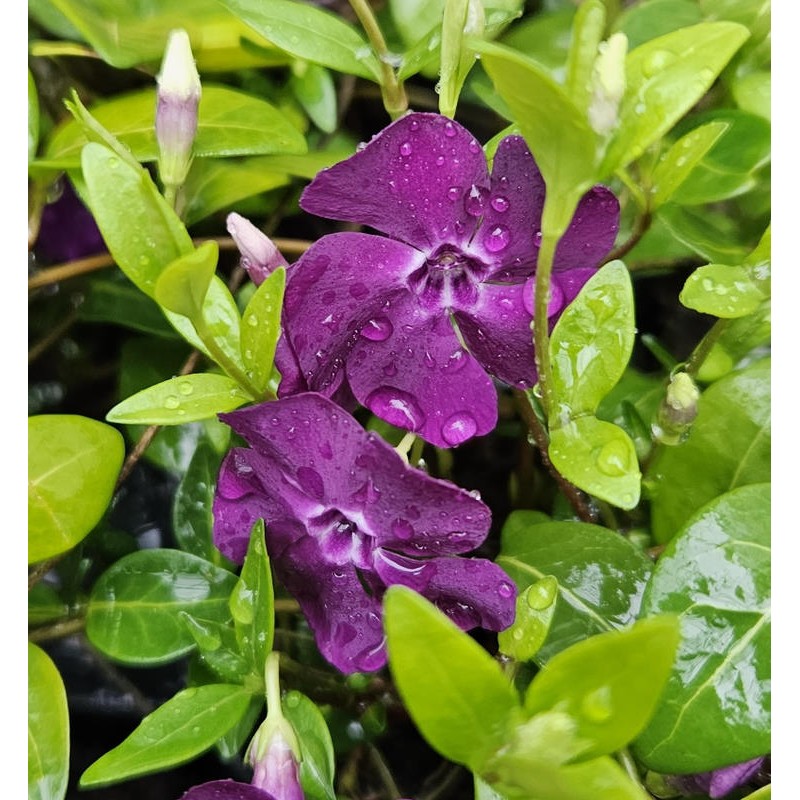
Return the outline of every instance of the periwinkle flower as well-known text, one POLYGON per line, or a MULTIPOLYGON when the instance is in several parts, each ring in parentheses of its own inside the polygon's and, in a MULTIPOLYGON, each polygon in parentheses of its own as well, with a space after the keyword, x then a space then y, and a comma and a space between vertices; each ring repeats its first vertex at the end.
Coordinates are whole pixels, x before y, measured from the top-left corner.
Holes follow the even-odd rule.
MULTIPOLYGON (((289 270, 284 310, 284 332, 292 358, 283 357, 288 376, 280 389, 281 396, 297 391, 298 384, 331 397, 344 391, 385 421, 412 431, 437 446, 450 447, 493 429, 497 416, 497 395, 490 375, 512 386, 531 387, 537 379, 530 325, 534 306, 534 279, 545 190, 543 179, 523 138, 511 135, 499 143, 490 175, 482 147, 460 124, 434 113, 410 113, 391 124, 350 158, 319 173, 301 196, 302 209, 324 217, 372 226, 386 236, 346 231, 321 237, 289 270)), ((619 205, 611 191, 597 185, 582 198, 571 224, 556 250, 549 308, 551 326, 612 248, 618 228, 619 205)))
POLYGON ((688 775, 674 776, 670 781, 677 790, 690 794, 705 793, 712 800, 717 800, 726 796, 735 789, 746 784, 755 777, 765 762, 766 756, 762 756, 750 760, 707 772, 688 775))
POLYGON ((226 219, 226 227, 241 254, 241 265, 255 285, 260 285, 277 267, 286 265, 286 261, 272 240, 251 222, 237 213, 230 213, 226 219))
POLYGON ((516 589, 502 569, 486 559, 455 557, 479 546, 487 536, 491 519, 488 507, 465 490, 410 467, 392 447, 374 433, 368 432, 332 401, 316 393, 306 393, 220 415, 251 447, 231 449, 221 466, 213 508, 215 545, 236 563, 244 559, 252 524, 261 517, 265 522, 267 547, 278 578, 299 602, 324 657, 343 672, 372 671, 386 664, 385 639, 381 619, 381 599, 388 585, 404 584, 431 600, 461 628, 505 629, 514 619, 516 589))
POLYGON ((181 800, 283 800, 256 786, 229 779, 222 779, 209 782, 192 787, 182 795, 181 800))

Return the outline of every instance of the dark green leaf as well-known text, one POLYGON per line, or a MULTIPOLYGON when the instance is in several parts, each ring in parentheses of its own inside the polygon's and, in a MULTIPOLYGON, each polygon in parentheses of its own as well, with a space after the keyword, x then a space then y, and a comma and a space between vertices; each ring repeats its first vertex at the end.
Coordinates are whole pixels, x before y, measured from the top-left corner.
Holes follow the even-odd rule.
POLYGON ((62 800, 66 794, 69 770, 69 717, 66 694, 63 682, 57 668, 47 654, 37 646, 29 642, 27 650, 28 710, 28 800, 62 800))
POLYGON ((77 415, 41 415, 28 418, 28 564, 41 561, 69 550, 84 538, 101 519, 111 499, 124 456, 124 443, 120 433, 109 425, 77 415))
POLYGON ((472 639, 429 602, 406 587, 395 585, 386 592, 384 614, 390 667, 400 694, 417 727, 430 745, 448 759, 480 771, 489 756, 504 743, 508 727, 515 717, 518 704, 515 690, 502 673, 497 663, 472 639))
POLYGON ((722 318, 738 318, 754 312, 764 297, 759 287, 750 277, 749 271, 745 267, 710 264, 696 269, 688 278, 680 294, 680 302, 685 306, 694 310, 722 318))
POLYGON ((558 581, 552 576, 545 576, 519 593, 516 602, 516 613, 514 623, 508 628, 498 634, 498 645, 501 652, 519 661, 526 661, 534 658, 547 637, 556 607, 558 596, 558 581))
POLYGON ((194 322, 202 319, 203 305, 216 269, 219 253, 218 244, 214 241, 206 241, 191 252, 183 255, 166 266, 161 272, 154 287, 154 299, 163 307, 174 313, 182 315, 194 322))
POLYGON ((626 34, 631 51, 645 42, 685 27, 697 24, 703 21, 703 15, 696 3, 691 0, 647 0, 629 6, 615 21, 613 28, 626 34))
POLYGON ((770 619, 770 484, 744 486, 715 499, 691 518, 662 554, 643 598, 642 615, 673 613, 681 615, 683 637, 674 669, 655 716, 635 744, 636 753, 646 766, 659 772, 678 773, 705 771, 754 758, 770 751, 770 619), (704 731, 724 731, 724 736, 706 736, 704 731))
POLYGON ((278 268, 260 285, 248 304, 242 317, 243 323, 241 337, 242 360, 250 380, 258 391, 264 392, 267 388, 272 371, 275 352, 280 332, 281 311, 287 271, 283 268, 278 268))
POLYGON ((223 622, 229 619, 228 598, 236 582, 236 577, 228 571, 195 556, 177 550, 155 550, 138 551, 121 559, 102 575, 93 588, 87 611, 86 630, 90 641, 109 657, 130 664, 156 664, 175 659, 193 648, 196 642, 178 615, 181 610, 207 620, 223 622))
POLYGON ((662 449, 648 470, 647 484, 651 500, 653 533, 658 542, 668 542, 699 508, 718 496, 740 486, 768 481, 770 477, 770 403, 770 359, 764 359, 716 382, 703 393, 698 404, 698 414, 688 437, 681 445, 662 449))
POLYGON ((32 587, 28 593, 28 625, 38 625, 62 618, 67 617, 70 611, 69 605, 63 601, 53 586, 43 582, 39 582, 32 587))
POLYGON ((333 133, 336 128, 337 120, 337 109, 336 88, 333 80, 328 70, 316 64, 299 62, 290 78, 289 86, 300 104, 317 127, 327 133, 333 133))
MULTIPOLYGON (((229 621, 221 622, 199 618, 184 611, 179 611, 178 616, 185 626, 198 648, 197 658, 210 670, 216 680, 221 680, 227 683, 244 684, 253 674, 250 663, 239 653, 239 646, 232 626, 229 621)), ((255 676, 257 681, 261 679, 261 674, 255 676)))
POLYGON ((334 751, 328 727, 322 714, 314 703, 298 691, 289 691, 282 701, 283 714, 293 727, 298 739, 301 751, 300 778, 305 798, 309 800, 337 800, 333 785, 335 764, 334 751))
POLYGON ((216 748, 223 761, 229 761, 240 758, 241 751, 249 741, 255 725, 265 704, 263 696, 252 696, 245 712, 235 726, 228 731, 216 744, 216 748))
POLYGON ((92 788, 119 782, 130 778, 155 772, 189 761, 209 748, 238 722, 247 709, 251 695, 244 687, 224 684, 211 684, 183 690, 146 717, 124 741, 92 764, 82 775, 79 784, 80 788, 92 788))
POLYGON ((658 215, 660 220, 678 241, 684 244, 707 261, 716 263, 733 264, 741 263, 750 248, 742 239, 742 233, 737 223, 730 217, 708 211, 700 213, 690 208, 681 207, 675 204, 668 204, 659 209, 658 215))
POLYGON ((639 614, 642 593, 652 568, 651 563, 644 554, 619 534, 599 526, 576 522, 541 522, 534 512, 516 511, 511 514, 503 528, 501 554, 496 561, 515 582, 520 591, 549 574, 558 580, 559 599, 546 641, 534 658, 539 663, 544 663, 569 646, 596 634, 629 626, 639 614))
POLYGON ((572 23, 575 13, 575 7, 570 7, 526 17, 507 31, 500 40, 501 43, 516 50, 537 63, 551 74, 554 79, 563 81, 572 33, 572 23))

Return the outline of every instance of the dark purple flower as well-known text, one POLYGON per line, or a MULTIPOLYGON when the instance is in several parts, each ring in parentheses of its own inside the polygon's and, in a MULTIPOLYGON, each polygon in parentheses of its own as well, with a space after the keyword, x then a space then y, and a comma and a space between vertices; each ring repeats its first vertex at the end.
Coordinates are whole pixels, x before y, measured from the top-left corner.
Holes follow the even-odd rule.
POLYGON ((182 795, 181 800, 283 800, 255 786, 230 779, 222 779, 195 786, 182 795))
POLYGON ((72 260, 104 252, 106 248, 101 234, 94 219, 77 195, 71 185, 66 179, 62 179, 62 189, 57 199, 43 208, 36 246, 36 256, 48 262, 59 262, 72 260))
POLYGON ((766 757, 762 756, 748 761, 706 772, 689 775, 674 776, 671 781, 677 790, 688 793, 706 793, 713 800, 724 797, 737 788, 747 783, 754 777, 761 767, 766 757))
MULTIPOLYGON (((490 375, 513 386, 530 387, 537 381, 532 338, 533 286, 545 189, 543 179, 522 137, 508 136, 498 146, 490 176, 482 147, 464 127, 438 114, 412 113, 392 123, 352 157, 319 173, 301 196, 301 208, 317 215, 371 226, 387 236, 346 231, 322 237, 289 270, 283 324, 296 371, 280 389, 284 397, 300 384, 331 397, 345 384, 357 401, 388 422, 415 432, 436 446, 449 447, 491 430, 497 421, 496 394, 490 375)), ((596 269, 615 242, 620 208, 614 195, 597 185, 582 198, 571 225, 559 244, 555 257, 549 316, 551 325, 596 269)))
POLYGON ((386 663, 385 639, 381 619, 381 599, 388 585, 403 584, 430 599, 464 630, 478 626, 501 631, 514 621, 516 588, 499 566, 487 560, 454 557, 480 546, 489 531, 490 511, 481 501, 454 485, 412 468, 378 435, 366 432, 348 413, 320 394, 306 393, 220 415, 251 447, 231 449, 221 467, 213 509, 215 545, 236 563, 244 558, 252 525, 259 517, 265 519, 267 546, 276 574, 301 605, 322 654, 342 672, 377 670, 386 663))

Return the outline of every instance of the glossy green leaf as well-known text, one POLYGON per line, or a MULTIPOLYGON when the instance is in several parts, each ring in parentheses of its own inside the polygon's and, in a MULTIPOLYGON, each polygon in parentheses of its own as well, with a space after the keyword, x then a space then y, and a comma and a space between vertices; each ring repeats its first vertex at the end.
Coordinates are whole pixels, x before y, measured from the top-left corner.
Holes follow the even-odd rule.
POLYGON ((69 771, 69 715, 65 688, 58 670, 48 655, 36 645, 29 642, 27 648, 28 714, 28 800, 62 800, 66 795, 69 771))
POLYGON ((519 593, 516 602, 516 613, 514 623, 508 628, 498 634, 498 645, 501 652, 519 661, 526 661, 534 658, 546 639, 553 619, 558 598, 558 581, 552 576, 545 576, 519 593))
POLYGON ((243 323, 241 337, 242 360, 249 377, 256 388, 263 392, 267 388, 272 370, 277 343, 280 333, 281 312, 287 271, 283 268, 278 268, 260 285, 249 302, 242 317, 243 323))
POLYGON ((752 313, 764 298, 759 286, 751 279, 749 272, 745 267, 710 264, 696 269, 686 281, 680 295, 680 302, 685 306, 694 310, 722 318, 737 318, 752 313))
POLYGON ((489 756, 502 745, 518 704, 515 691, 491 656, 428 601, 405 587, 396 584, 387 591, 384 603, 384 618, 391 672, 405 705, 418 728, 429 744, 446 758, 479 771, 489 756))
POLYGON ((598 0, 588 0, 579 6, 573 19, 571 41, 567 59, 565 88, 571 100, 581 109, 588 109, 592 91, 592 77, 599 46, 603 38, 606 18, 605 6, 598 0))
POLYGON ((216 742, 216 749, 222 760, 227 762, 242 757, 242 751, 249 742, 252 737, 253 730, 265 704, 263 696, 252 696, 245 712, 236 724, 216 742))
POLYGON ((229 598, 229 607, 233 621, 240 652, 246 655, 253 667, 253 672, 258 675, 263 675, 266 658, 272 649, 274 630, 274 596, 270 563, 266 549, 264 534, 264 520, 258 519, 252 529, 247 552, 240 576, 229 598))
MULTIPOLYGON (((198 111, 198 126, 192 149, 195 158, 237 156, 286 152, 299 154, 306 151, 305 139, 279 110, 266 101, 226 87, 204 84, 198 111)), ((159 155, 154 126, 157 101, 155 88, 113 98, 91 107, 91 115, 107 130, 129 149, 138 161, 155 161, 159 155)), ((42 159, 43 164, 65 168, 79 165, 81 151, 88 140, 78 122, 72 120, 59 127, 50 140, 42 159)))
POLYGON ((300 62, 290 78, 289 85, 295 97, 317 127, 327 133, 334 133, 337 123, 337 106, 336 89, 332 76, 328 70, 316 64, 300 62))
POLYGON ((743 26, 729 22, 705 22, 653 39, 631 51, 626 60, 626 90, 619 111, 619 124, 606 149, 599 172, 602 177, 607 176, 639 157, 647 147, 666 133, 705 93, 718 75, 749 35, 743 26))
POLYGON ((506 800, 505 797, 496 791, 476 774, 474 774, 474 796, 475 800, 506 800))
POLYGON ((568 480, 581 489, 620 508, 632 509, 639 503, 641 479, 635 446, 628 434, 615 425, 592 416, 581 416, 551 431, 548 453, 553 466, 568 480))
POLYGON ((39 139, 40 119, 38 96, 35 81, 30 71, 28 71, 28 159, 29 163, 35 157, 38 146, 39 139))
POLYGON ((69 550, 81 541, 99 522, 110 502, 125 453, 124 443, 121 434, 109 425, 77 415, 41 415, 28 418, 28 564, 41 561, 69 550))
POLYGON ((162 663, 179 657, 194 648, 195 640, 177 615, 181 610, 211 621, 224 622, 230 618, 227 600, 237 580, 233 574, 198 557, 175 550, 154 549, 135 552, 119 560, 100 577, 93 588, 87 609, 86 632, 93 645, 110 657, 128 664, 141 665, 162 663))
POLYGON ((638 622, 629 629, 597 635, 576 644, 558 654, 536 675, 526 691, 524 709, 531 716, 555 708, 573 718, 577 724, 575 734, 585 748, 581 753, 581 760, 609 754, 627 745, 646 725, 653 713, 672 669, 680 637, 678 620, 673 617, 658 617, 638 622))
POLYGON ((651 205, 653 209, 658 208, 670 199, 700 161, 719 139, 727 128, 727 123, 720 121, 699 126, 677 140, 660 160, 653 172, 652 178, 651 205))
POLYGON ((740 109, 762 117, 768 121, 771 121, 771 72, 759 70, 734 79, 732 86, 733 96, 740 109))
POLYGON ((525 17, 507 31, 500 40, 501 43, 516 50, 537 63, 548 72, 559 82, 563 82, 566 72, 566 66, 572 34, 572 23, 575 13, 575 7, 570 7, 525 17))
MULTIPOLYGON (((554 387, 560 402, 565 404, 566 408, 557 410, 559 417, 566 415, 571 417, 594 412, 602 399, 616 384, 626 368, 633 346, 635 331, 633 296, 630 275, 622 261, 614 261, 604 266, 587 282, 573 302, 569 304, 560 317, 551 335, 550 348, 554 387)), ((551 425, 558 425, 560 420, 550 419, 551 425)))
POLYGON ((397 71, 398 80, 403 81, 416 74, 438 63, 440 51, 442 31, 441 24, 436 24, 425 36, 420 39, 408 50, 402 56, 402 61, 397 71))
POLYGON ((716 497, 740 486, 768 481, 770 477, 771 425, 770 359, 763 359, 719 380, 703 393, 698 404, 698 414, 686 441, 675 447, 663 448, 648 470, 646 481, 651 501, 653 534, 658 542, 668 542, 698 509, 716 497))
POLYGON ((465 78, 475 62, 475 54, 465 42, 465 36, 482 37, 485 27, 485 14, 481 0, 445 0, 444 13, 443 17, 438 91, 439 91, 439 113, 454 117, 458 100, 465 78))
POLYGON ((743 800, 771 800, 771 785, 767 785, 746 796, 743 800))
POLYGON ((29 590, 27 607, 28 613, 28 626, 35 626, 61 618, 66 618, 70 612, 70 606, 63 601, 54 587, 47 583, 39 582, 29 590))
POLYGON ((246 711, 251 694, 241 686, 222 684, 210 684, 183 690, 146 717, 124 741, 92 764, 82 775, 79 784, 80 788, 93 788, 119 782, 137 776, 153 773, 189 761, 211 747, 222 736, 231 729, 246 711))
POLYGON ((600 633, 626 627, 638 617, 643 590, 652 570, 652 564, 644 554, 620 534, 599 526, 578 522, 543 522, 532 512, 514 511, 503 527, 501 552, 496 561, 515 582, 521 594, 529 586, 550 574, 557 579, 559 596, 547 638, 534 658, 540 665, 571 645, 600 633))
POLYGON ((645 42, 680 29, 703 22, 703 15, 694 0, 644 0, 628 7, 614 22, 613 29, 625 33, 628 39, 630 49, 634 49, 645 42))
POLYGON ((146 170, 142 167, 130 165, 104 146, 92 142, 84 146, 81 157, 83 174, 86 183, 88 204, 109 249, 116 262, 129 279, 148 296, 153 297, 155 282, 166 265, 194 249, 188 233, 178 217, 162 197, 146 170))
POLYGON ((219 0, 227 9, 251 28, 278 47, 299 58, 342 72, 376 81, 380 81, 380 66, 371 48, 357 30, 337 15, 322 9, 289 0, 219 0))
POLYGON ((770 751, 770 619, 770 484, 754 484, 725 493, 700 509, 677 535, 660 558, 643 599, 642 615, 673 613, 681 616, 683 637, 674 669, 656 714, 635 745, 635 752, 645 765, 660 772, 679 773, 705 771, 754 758, 770 751), (724 736, 704 736, 703 731, 724 731, 724 736))
POLYGON ((720 213, 716 213, 706 210, 700 213, 694 209, 672 204, 668 204, 659 209, 658 214, 660 220, 676 239, 709 262, 733 264, 741 263, 749 249, 735 220, 720 213))
POLYGON ((334 751, 330 733, 324 717, 315 704, 303 694, 295 690, 287 692, 282 702, 283 714, 293 727, 300 746, 301 758, 299 774, 304 795, 307 800, 337 800, 333 784, 335 769, 334 751))
POLYGON ((176 425, 208 418, 234 409, 253 399, 239 387, 237 382, 225 375, 210 373, 199 373, 173 378, 141 391, 118 404, 109 411, 106 418, 110 421, 126 424, 139 424, 176 425))
POLYGON ((418 42, 425 32, 429 31, 435 27, 441 28, 442 21, 445 4, 445 0, 390 0, 388 4, 392 20, 406 45, 412 46, 418 42))
POLYGON ((161 272, 154 287, 154 298, 159 304, 172 312, 186 317, 191 321, 202 320, 203 305, 216 269, 220 249, 215 241, 207 241, 198 246, 195 250, 180 257, 165 267, 161 272))
MULTIPOLYGON (((239 653, 239 647, 235 633, 229 622, 222 622, 201 618, 180 610, 177 615, 196 644, 198 649, 196 656, 214 675, 214 679, 229 683, 242 684, 253 675, 252 665, 239 653)), ((261 678, 261 674, 255 674, 256 681, 261 678)))

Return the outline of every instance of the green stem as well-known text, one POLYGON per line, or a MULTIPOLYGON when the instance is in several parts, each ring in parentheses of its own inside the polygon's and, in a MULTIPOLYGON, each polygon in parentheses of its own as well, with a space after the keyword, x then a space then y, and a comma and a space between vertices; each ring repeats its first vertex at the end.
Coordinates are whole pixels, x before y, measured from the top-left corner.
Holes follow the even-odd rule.
POLYGON ((381 72, 381 91, 385 108, 393 120, 403 115, 408 109, 408 101, 404 87, 398 80, 394 69, 390 63, 391 55, 372 9, 367 0, 349 0, 350 4, 365 32, 379 61, 381 72))
POLYGON ((639 773, 634 760, 627 747, 616 752, 616 758, 625 771, 629 778, 639 787, 644 789, 639 773))
POLYGON ((697 345, 687 361, 685 370, 692 378, 696 378, 699 371, 712 349, 714 345, 719 339, 730 323, 728 319, 718 319, 715 323, 697 345))
POLYGON ((163 194, 165 199, 171 208, 174 210, 176 206, 177 192, 179 187, 177 185, 169 184, 164 185, 164 190, 163 194))
POLYGON ((541 402, 548 421, 556 409, 556 394, 553 386, 548 323, 548 311, 551 276, 555 251, 560 235, 542 230, 543 234, 537 261, 535 281, 535 296, 533 330, 538 381, 541 393, 541 402))
POLYGON ((276 719, 282 717, 280 683, 279 673, 280 655, 278 651, 271 651, 266 658, 265 669, 265 682, 267 707, 271 716, 276 719))

